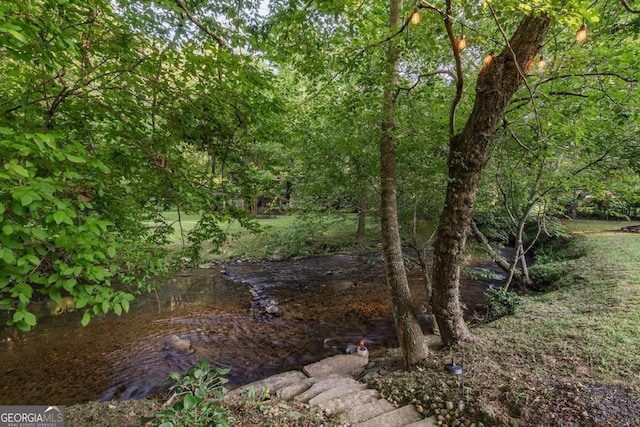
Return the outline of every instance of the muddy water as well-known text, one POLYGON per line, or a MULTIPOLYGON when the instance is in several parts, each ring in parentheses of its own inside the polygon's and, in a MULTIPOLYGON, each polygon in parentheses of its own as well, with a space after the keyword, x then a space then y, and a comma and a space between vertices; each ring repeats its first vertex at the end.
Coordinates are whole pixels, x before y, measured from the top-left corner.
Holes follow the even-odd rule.
MULTIPOLYGON (((323 347, 323 340, 329 337, 356 344, 363 337, 374 355, 397 343, 388 305, 381 260, 373 254, 361 257, 341 255, 303 260, 263 263, 232 263, 220 269, 201 269, 179 276, 153 293, 138 297, 129 314, 118 317, 112 314, 96 318, 84 329, 80 324, 81 312, 72 312, 57 316, 43 316, 33 332, 22 334, 8 328, 0 329, 0 405, 27 404, 70 404, 89 400, 136 399, 162 391, 162 381, 173 371, 183 372, 200 360, 207 359, 213 366, 229 368, 230 388, 285 370, 297 368, 332 354, 332 350, 323 347), (174 334, 190 340, 195 350, 194 354, 169 358, 161 349, 168 337, 174 334), (264 314, 259 301, 276 301, 282 315, 277 317, 264 314)), ((475 282, 462 284, 463 302, 470 308, 483 301, 483 292, 491 281, 475 282)), ((417 309, 424 300, 422 285, 416 276, 411 281, 417 309)))

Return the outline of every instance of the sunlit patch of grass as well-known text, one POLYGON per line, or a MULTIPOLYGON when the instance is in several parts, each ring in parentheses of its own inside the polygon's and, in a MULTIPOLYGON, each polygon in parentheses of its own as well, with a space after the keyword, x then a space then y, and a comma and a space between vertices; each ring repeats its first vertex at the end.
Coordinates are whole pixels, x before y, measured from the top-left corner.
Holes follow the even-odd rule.
MULTIPOLYGON (((356 214, 340 214, 304 217, 293 214, 259 217, 255 219, 260 231, 254 232, 242 227, 238 221, 232 221, 218 224, 227 235, 227 239, 221 248, 215 250, 210 244, 203 244, 205 261, 217 261, 245 257, 255 259, 275 259, 293 257, 311 256, 326 253, 336 253, 354 250, 354 243, 357 224, 356 214)), ((188 244, 187 235, 195 226, 199 219, 198 215, 180 215, 176 212, 167 212, 163 214, 165 222, 173 227, 173 233, 169 235, 169 249, 178 252, 188 244)), ((370 249, 376 247, 380 240, 378 219, 368 218, 364 246, 370 249)))
POLYGON ((601 233, 609 231, 617 231, 624 227, 634 224, 634 222, 624 221, 607 221, 585 220, 563 220, 562 224, 569 229, 572 234, 580 234, 601 233))

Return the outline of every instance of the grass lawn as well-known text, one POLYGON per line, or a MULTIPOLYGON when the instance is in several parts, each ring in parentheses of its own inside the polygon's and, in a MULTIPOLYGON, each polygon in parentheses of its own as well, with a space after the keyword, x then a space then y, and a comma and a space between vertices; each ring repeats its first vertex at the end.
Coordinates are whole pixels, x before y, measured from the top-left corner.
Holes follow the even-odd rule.
POLYGON ((488 407, 503 405, 505 400, 513 407, 530 405, 543 407, 544 399, 558 399, 558 384, 568 384, 586 387, 590 384, 619 384, 640 392, 640 234, 618 232, 627 222, 567 221, 566 225, 575 237, 575 244, 585 246, 586 256, 564 262, 564 274, 555 285, 556 290, 546 293, 527 296, 515 314, 475 329, 476 343, 467 347, 469 365, 479 381, 493 386, 478 392, 484 395, 488 407))
MULTIPOLYGON (((255 233, 244 228, 236 221, 218 224, 227 234, 227 241, 218 251, 211 251, 211 246, 204 246, 205 261, 218 261, 244 257, 270 260, 291 257, 309 256, 327 253, 347 252, 354 250, 354 243, 357 220, 356 214, 328 214, 305 217, 296 215, 259 216, 255 220, 261 232, 255 233)), ((169 247, 173 250, 180 250, 182 246, 182 235, 186 241, 187 233, 193 229, 199 219, 199 215, 181 215, 179 218, 177 212, 165 212, 163 216, 166 222, 173 227, 174 232, 170 237, 169 247)), ((375 248, 379 242, 379 222, 377 218, 369 217, 367 221, 364 247, 375 248)))

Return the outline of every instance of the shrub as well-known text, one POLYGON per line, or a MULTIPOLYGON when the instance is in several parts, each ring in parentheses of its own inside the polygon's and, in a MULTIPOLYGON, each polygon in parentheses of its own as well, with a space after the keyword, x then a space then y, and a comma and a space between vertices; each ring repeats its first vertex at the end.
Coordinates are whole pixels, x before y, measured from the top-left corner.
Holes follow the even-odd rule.
POLYGON ((547 289, 562 277, 563 277, 566 272, 566 266, 564 262, 550 262, 552 263, 541 264, 537 264, 531 267, 529 270, 530 277, 534 284, 533 286, 535 290, 540 290, 547 289))
POLYGON ((567 270, 566 261, 574 260, 585 256, 589 249, 583 238, 577 237, 567 238, 559 237, 559 238, 548 240, 536 247, 534 253, 535 263, 529 270, 530 277, 534 283, 534 289, 539 290, 543 290, 552 285, 565 275, 567 270))
POLYGON ((225 391, 224 384, 228 381, 222 376, 228 373, 229 369, 211 368, 207 360, 203 360, 195 366, 189 369, 184 376, 176 372, 170 374, 168 380, 173 384, 170 389, 171 396, 167 404, 179 398, 171 407, 156 414, 156 418, 161 421, 160 427, 193 426, 205 426, 228 427, 229 412, 218 407, 214 407, 213 403, 222 401, 225 391))
POLYGON ((522 299, 518 295, 513 292, 506 291, 501 288, 490 287, 486 292, 488 309, 491 316, 501 316, 513 314, 516 307, 522 303, 522 299))

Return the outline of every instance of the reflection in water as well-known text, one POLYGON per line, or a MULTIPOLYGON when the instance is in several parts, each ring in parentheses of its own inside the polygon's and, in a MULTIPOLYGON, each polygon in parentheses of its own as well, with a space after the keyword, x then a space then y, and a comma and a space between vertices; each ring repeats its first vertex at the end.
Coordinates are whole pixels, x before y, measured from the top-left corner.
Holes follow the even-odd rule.
MULTIPOLYGON (((213 270, 200 270, 178 277, 154 293, 138 297, 129 314, 118 317, 113 314, 96 318, 84 329, 80 324, 82 313, 78 311, 52 317, 40 317, 40 325, 31 333, 19 334, 7 328, 0 330, 0 404, 70 404, 89 400, 138 399, 160 391, 165 378, 173 371, 183 372, 200 360, 207 359, 212 366, 229 368, 230 388, 279 372, 300 367, 332 354, 323 345, 324 338, 335 337, 346 343, 357 343, 364 337, 374 355, 395 344, 395 333, 388 306, 381 261, 376 256, 358 257, 343 255, 277 263, 240 263, 228 265, 224 276, 213 270), (189 341, 195 351, 169 358, 162 348, 172 334, 189 341), (280 317, 264 316, 256 302, 260 298, 277 301, 283 313, 280 317)), ((487 284, 467 284, 463 291, 469 307, 482 300, 487 284)), ((423 300, 422 284, 415 280, 412 289, 418 307, 423 300)), ((42 304, 43 316, 47 311, 46 304, 42 304)))

